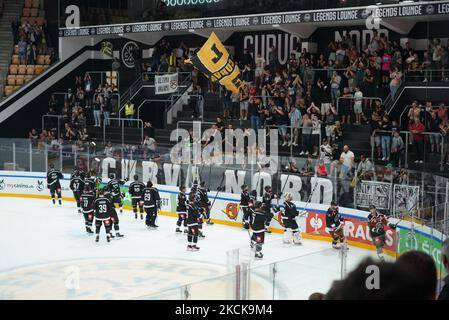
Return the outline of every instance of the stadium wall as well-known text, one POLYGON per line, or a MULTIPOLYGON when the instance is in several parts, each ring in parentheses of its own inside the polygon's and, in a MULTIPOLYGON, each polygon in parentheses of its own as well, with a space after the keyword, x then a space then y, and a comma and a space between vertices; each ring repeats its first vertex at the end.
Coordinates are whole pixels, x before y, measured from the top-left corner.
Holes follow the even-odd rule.
MULTIPOLYGON (((408 221, 400 221, 396 230, 386 228, 386 241, 385 252, 391 256, 397 256, 411 249, 415 249, 426 252, 434 258, 438 268, 441 267, 440 251, 442 242, 446 237, 439 232, 426 226, 413 225, 408 221)), ((0 197, 15 197, 41 199, 50 201, 49 193, 46 186, 45 172, 26 172, 0 171, 0 197)), ((208 196, 214 204, 211 214, 212 219, 215 223, 232 227, 241 227, 242 213, 239 207, 240 195, 227 193, 218 193, 212 190, 208 196)), ((347 208, 340 208, 340 212, 346 221, 345 226, 349 244, 358 247, 370 250, 375 250, 371 243, 366 219, 369 212, 347 208)), ((307 217, 299 219, 304 238, 325 241, 330 241, 330 237, 325 228, 325 214, 328 206, 317 204, 308 204, 307 209, 307 217)), ((176 210, 176 203, 178 188, 173 186, 157 185, 162 201, 161 215, 173 217, 177 217, 176 210)), ((69 175, 64 175, 64 179, 61 183, 62 188, 63 200, 68 201, 75 201, 69 188, 69 175)), ((276 233, 283 233, 283 227, 280 223, 279 216, 275 216, 272 223, 272 230, 276 233)), ((124 209, 131 210, 129 193, 124 200, 124 209)), ((298 209, 302 209, 307 205, 303 202, 297 202, 298 209)), ((126 184, 122 191, 126 193, 127 189, 126 184)), ((399 222, 392 219, 392 223, 399 222)))

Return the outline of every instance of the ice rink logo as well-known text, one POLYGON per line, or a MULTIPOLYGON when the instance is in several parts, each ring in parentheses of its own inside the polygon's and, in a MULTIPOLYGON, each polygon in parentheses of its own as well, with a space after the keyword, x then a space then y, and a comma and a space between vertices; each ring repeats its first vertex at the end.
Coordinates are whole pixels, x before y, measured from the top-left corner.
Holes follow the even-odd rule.
POLYGON ((37 183, 36 189, 40 192, 42 192, 44 189, 44 185, 43 181, 38 180, 37 183))
POLYGON ((236 220, 237 219, 240 208, 240 205, 236 203, 228 203, 225 209, 221 211, 224 213, 228 216, 228 218, 232 220, 236 220))
POLYGON ((135 51, 139 50, 139 47, 135 42, 131 41, 132 42, 127 42, 124 46, 122 50, 122 60, 125 66, 129 68, 131 68, 135 67, 135 63, 136 63, 135 59, 134 54, 135 51))

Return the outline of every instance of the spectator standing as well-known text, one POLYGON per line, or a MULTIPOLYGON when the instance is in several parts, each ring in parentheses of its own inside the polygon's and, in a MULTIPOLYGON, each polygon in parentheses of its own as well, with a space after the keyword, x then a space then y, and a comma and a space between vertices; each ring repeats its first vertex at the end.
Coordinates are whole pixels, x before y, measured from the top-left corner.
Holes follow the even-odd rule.
POLYGON ((447 165, 449 166, 449 124, 448 120, 443 120, 440 125, 440 132, 442 135, 443 136, 444 148, 443 152, 445 152, 446 164, 447 165))
POLYGON ((341 166, 340 174, 340 178, 345 178, 349 176, 354 165, 354 161, 355 157, 353 152, 350 150, 348 145, 343 146, 343 151, 340 156, 341 166))
POLYGON ((392 136, 391 129, 391 124, 387 113, 385 113, 382 118, 380 130, 381 143, 382 155, 382 161, 388 161, 390 160, 391 134, 392 136))
POLYGON ((424 161, 423 160, 423 152, 424 152, 423 148, 424 144, 423 145, 424 139, 423 132, 425 131, 425 127, 420 120, 420 119, 415 118, 413 122, 409 125, 409 130, 412 134, 412 138, 413 144, 415 147, 416 154, 416 158, 415 163, 420 163, 421 165, 424 161))
POLYGON ((304 155, 308 156, 311 149, 311 145, 312 127, 313 123, 308 114, 303 115, 303 126, 301 140, 301 149, 300 156, 304 155))
POLYGON ((364 118, 363 109, 363 94, 359 87, 358 86, 355 88, 354 97, 354 111, 356 120, 355 123, 357 125, 361 125, 362 117, 366 122, 366 119, 364 118))
POLYGON ((296 105, 292 105, 289 115, 290 121, 290 125, 292 128, 293 142, 293 146, 298 146, 299 142, 299 137, 300 129, 302 126, 302 121, 303 121, 301 113, 298 109, 296 105))
POLYGON ((438 155, 440 152, 441 140, 440 129, 439 127, 441 122, 437 115, 437 111, 433 111, 431 108, 426 110, 426 132, 433 133, 429 135, 429 139, 431 146, 431 153, 435 153, 435 151, 438 155))
POLYGON ((402 82, 402 73, 398 70, 400 69, 396 68, 390 74, 390 80, 391 78, 390 85, 390 90, 391 96, 393 100, 396 98, 396 93, 402 82))
POLYGON ((102 106, 102 109, 104 118, 104 122, 105 126, 109 126, 110 124, 110 123, 111 103, 109 98, 104 98, 104 102, 102 106))
POLYGON ((395 130, 397 131, 393 131, 393 134, 391 146, 391 156, 390 156, 392 164, 396 167, 399 167, 402 156, 405 146, 405 145, 401 136, 400 135, 399 131, 395 130))
POLYGON ((128 120, 128 126, 131 127, 133 126, 133 121, 135 114, 135 108, 133 103, 129 100, 128 100, 125 105, 125 115, 128 120))

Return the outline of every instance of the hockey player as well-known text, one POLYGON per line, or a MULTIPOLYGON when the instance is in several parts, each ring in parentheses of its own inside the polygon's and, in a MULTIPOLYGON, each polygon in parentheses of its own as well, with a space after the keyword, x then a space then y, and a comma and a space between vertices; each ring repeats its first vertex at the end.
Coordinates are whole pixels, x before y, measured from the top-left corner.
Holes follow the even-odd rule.
MULTIPOLYGON (((192 200, 193 202, 192 203, 197 207, 199 208, 200 199, 200 195, 198 185, 198 181, 196 180, 194 180, 193 184, 190 191, 188 199, 192 199, 187 201, 190 203, 192 200), (194 195, 191 197, 189 196, 194 195)), ((203 224, 202 218, 200 218, 198 223, 198 227, 199 231, 198 232, 198 236, 200 239, 204 239, 205 237, 204 233, 202 231, 202 222, 203 224)))
POLYGON ((371 238, 376 248, 377 254, 380 260, 383 261, 385 260, 383 252, 383 248, 385 244, 385 226, 389 225, 388 226, 394 229, 396 227, 393 225, 388 223, 388 217, 382 213, 378 212, 377 208, 373 205, 369 206, 370 213, 367 218, 368 220, 368 224, 371 238))
POLYGON ((256 201, 252 207, 250 208, 252 216, 251 223, 251 228, 253 231, 251 239, 251 248, 255 248, 256 252, 255 253, 255 259, 263 259, 262 247, 264 243, 265 235, 266 210, 263 203, 256 201))
POLYGON ((142 195, 142 200, 144 203, 144 208, 146 212, 146 219, 145 223, 149 229, 155 229, 159 227, 155 223, 157 218, 158 210, 160 207, 160 196, 158 190, 154 187, 152 182, 148 181, 146 186, 143 190, 142 195))
POLYGON ((241 191, 242 189, 241 195, 240 208, 242 208, 243 214, 243 222, 242 224, 244 229, 249 229, 251 214, 249 207, 248 208, 250 201, 250 195, 248 191, 248 186, 244 184, 244 185, 241 186, 241 191))
POLYGON ((87 172, 86 176, 84 180, 84 185, 88 185, 90 189, 95 195, 96 197, 98 196, 98 192, 99 186, 101 182, 101 178, 97 177, 95 171, 91 170, 92 171, 87 172))
POLYGON ((94 211, 95 195, 89 185, 85 185, 84 187, 84 191, 81 195, 80 198, 81 208, 84 216, 85 222, 86 232, 89 234, 93 234, 92 227, 94 215, 94 211))
POLYGON ((138 175, 134 175, 134 180, 130 185, 128 191, 131 196, 131 200, 134 214, 135 214, 135 219, 138 219, 137 206, 139 206, 140 216, 141 220, 143 220, 143 215, 144 211, 143 207, 142 194, 145 187, 145 184, 139 181, 139 179, 138 175))
POLYGON ((187 251, 198 251, 200 248, 197 246, 199 229, 199 221, 201 217, 199 210, 200 210, 195 203, 195 195, 191 193, 189 194, 188 203, 186 204, 187 212, 187 216, 186 218, 188 230, 188 242, 187 251))
POLYGON ((272 211, 272 200, 276 198, 276 196, 272 193, 272 189, 271 186, 265 186, 264 190, 265 190, 262 200, 264 206, 266 218, 265 225, 265 230, 267 233, 271 233, 270 226, 272 220, 274 216, 274 215, 272 211))
POLYGON ((202 213, 202 215, 206 220, 206 224, 211 225, 215 224, 211 221, 210 214, 210 209, 211 203, 208 197, 208 194, 209 190, 206 186, 204 181, 200 183, 200 187, 198 191, 198 204, 202 213))
POLYGON ((116 180, 115 174, 111 174, 110 176, 110 180, 106 187, 107 189, 111 194, 111 198, 113 206, 115 207, 115 204, 118 204, 120 211, 121 215, 123 212, 123 204, 122 199, 124 195, 122 193, 120 187, 125 184, 125 181, 117 179, 116 180))
POLYGON ((113 227, 116 233, 115 236, 111 233, 110 234, 110 238, 115 238, 120 239, 124 237, 124 235, 120 234, 119 221, 119 220, 116 209, 114 205, 114 196, 109 190, 108 188, 104 193, 104 197, 108 198, 110 201, 112 205, 110 211, 110 216, 112 224, 113 227))
POLYGON ((296 206, 292 201, 293 197, 291 193, 286 193, 285 196, 284 206, 284 210, 282 213, 282 221, 286 230, 285 229, 284 236, 284 243, 288 243, 288 244, 292 243, 297 245, 301 244, 301 236, 299 227, 296 220, 298 213, 296 206))
POLYGON ((185 192, 186 192, 186 187, 182 185, 179 189, 180 191, 178 194, 177 209, 178 219, 176 225, 177 223, 176 233, 182 233, 183 231, 180 229, 182 224, 183 225, 184 225, 184 233, 188 234, 187 222, 186 218, 187 214, 187 200, 185 192))
POLYGON ((60 171, 55 169, 54 164, 50 164, 50 169, 47 174, 47 187, 50 191, 52 202, 55 206, 56 202, 55 197, 55 193, 58 197, 59 206, 60 205, 62 205, 62 196, 60 180, 63 179, 63 175, 60 171))
POLYGON ((340 244, 343 244, 344 240, 344 236, 343 229, 344 219, 340 216, 338 207, 336 203, 332 201, 326 215, 326 226, 333 240, 332 243, 332 247, 335 249, 339 249, 338 241, 340 241, 340 244))
POLYGON ((71 176, 70 181, 70 188, 72 191, 77 204, 78 212, 78 213, 82 213, 81 205, 80 201, 80 197, 83 192, 84 188, 84 182, 85 176, 84 172, 80 171, 75 167, 74 171, 71 176))
POLYGON ((99 190, 99 195, 97 199, 96 199, 94 203, 95 224, 96 232, 95 230, 96 235, 95 242, 99 242, 99 237, 101 226, 104 225, 106 233, 107 242, 110 242, 111 238, 111 227, 112 223, 110 214, 112 211, 113 206, 111 202, 108 198, 104 196, 104 190, 99 190))

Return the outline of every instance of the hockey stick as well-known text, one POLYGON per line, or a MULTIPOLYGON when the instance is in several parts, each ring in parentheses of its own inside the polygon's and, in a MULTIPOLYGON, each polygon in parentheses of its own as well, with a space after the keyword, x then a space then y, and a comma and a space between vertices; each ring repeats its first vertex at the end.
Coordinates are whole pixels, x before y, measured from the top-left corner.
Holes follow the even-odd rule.
POLYGON ((299 218, 303 217, 307 215, 307 208, 310 203, 311 203, 312 197, 318 185, 318 179, 316 176, 316 181, 313 189, 310 194, 305 206, 302 211, 302 213, 298 215, 299 218))

